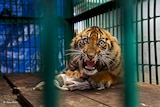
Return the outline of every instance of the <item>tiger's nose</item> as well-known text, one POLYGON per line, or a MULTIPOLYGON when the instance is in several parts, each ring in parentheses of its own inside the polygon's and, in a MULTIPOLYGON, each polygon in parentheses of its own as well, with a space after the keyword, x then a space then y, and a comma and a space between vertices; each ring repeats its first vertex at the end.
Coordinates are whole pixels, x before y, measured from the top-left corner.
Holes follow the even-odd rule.
POLYGON ((87 56, 91 61, 95 56, 95 55, 87 54, 87 56))

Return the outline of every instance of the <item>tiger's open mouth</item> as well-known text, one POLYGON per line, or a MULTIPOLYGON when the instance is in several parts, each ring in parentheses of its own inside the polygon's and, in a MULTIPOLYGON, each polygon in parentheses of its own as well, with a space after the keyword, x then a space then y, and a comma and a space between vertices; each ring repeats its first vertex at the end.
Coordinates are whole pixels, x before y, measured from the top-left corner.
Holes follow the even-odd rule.
POLYGON ((96 69, 96 62, 91 60, 87 60, 83 62, 83 65, 85 69, 91 71, 96 69))
POLYGON ((87 60, 83 62, 83 69, 84 67, 83 72, 88 75, 93 75, 98 72, 97 68, 96 67, 96 61, 91 60, 87 60))

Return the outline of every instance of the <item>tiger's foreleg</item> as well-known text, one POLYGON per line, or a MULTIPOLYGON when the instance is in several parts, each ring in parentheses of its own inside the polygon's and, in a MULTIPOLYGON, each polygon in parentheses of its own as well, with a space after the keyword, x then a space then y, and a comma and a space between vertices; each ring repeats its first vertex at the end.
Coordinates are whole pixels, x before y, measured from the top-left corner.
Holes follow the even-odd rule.
POLYGON ((64 73, 69 77, 74 78, 78 78, 87 79, 89 77, 82 71, 75 70, 75 71, 68 70, 64 73))
POLYGON ((104 71, 101 71, 91 76, 90 77, 88 80, 90 84, 92 87, 93 88, 97 88, 97 90, 101 90, 107 88, 109 88, 112 84, 116 84, 122 82, 122 78, 119 77, 114 75, 111 73, 107 71, 103 70, 104 71))

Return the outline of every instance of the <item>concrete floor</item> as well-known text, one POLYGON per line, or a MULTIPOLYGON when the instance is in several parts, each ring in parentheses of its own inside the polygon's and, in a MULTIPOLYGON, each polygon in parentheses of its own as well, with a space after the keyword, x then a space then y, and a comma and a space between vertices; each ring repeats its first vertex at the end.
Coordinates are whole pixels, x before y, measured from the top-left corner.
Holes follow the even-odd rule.
MULTIPOLYGON (((123 93, 124 88, 123 84, 119 84, 111 87, 111 88, 99 91, 92 89, 93 90, 75 91, 58 91, 59 99, 57 99, 57 104, 58 102, 59 107, 124 107, 123 102, 124 104, 124 91, 123 93)), ((7 75, 7 76, 12 83, 18 87, 25 98, 35 107, 43 107, 44 103, 43 102, 43 91, 38 91, 32 90, 32 89, 37 83, 41 81, 41 80, 37 74, 9 74, 11 75, 7 75)), ((158 85, 152 85, 144 83, 138 83, 138 90, 139 88, 138 94, 140 101, 139 100, 140 104, 139 107, 160 107, 160 86, 158 85)), ((16 95, 13 95, 11 89, 5 80, 1 77, 0 78, 0 107, 20 107, 20 105, 17 101, 16 99, 16 95), (7 102, 9 103, 4 103, 7 102)))

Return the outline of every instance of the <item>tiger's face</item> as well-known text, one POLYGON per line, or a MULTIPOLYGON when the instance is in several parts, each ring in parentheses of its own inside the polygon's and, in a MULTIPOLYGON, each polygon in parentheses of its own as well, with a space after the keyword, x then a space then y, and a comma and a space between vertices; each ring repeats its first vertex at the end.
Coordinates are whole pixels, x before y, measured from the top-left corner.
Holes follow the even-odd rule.
POLYGON ((116 45, 118 49, 119 47, 117 41, 117 39, 110 34, 110 33, 105 30, 101 28, 97 27, 93 26, 95 27, 90 27, 84 30, 74 38, 73 39, 71 45, 71 63, 73 63, 69 66, 74 69, 74 68, 77 69, 77 68, 81 70, 86 74, 88 75, 92 75, 98 72, 99 72, 100 69, 111 69, 111 65, 115 63, 114 62, 115 54, 118 54, 114 50, 116 45))

